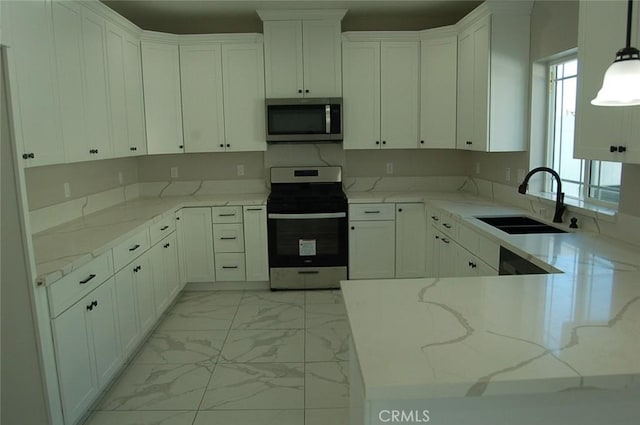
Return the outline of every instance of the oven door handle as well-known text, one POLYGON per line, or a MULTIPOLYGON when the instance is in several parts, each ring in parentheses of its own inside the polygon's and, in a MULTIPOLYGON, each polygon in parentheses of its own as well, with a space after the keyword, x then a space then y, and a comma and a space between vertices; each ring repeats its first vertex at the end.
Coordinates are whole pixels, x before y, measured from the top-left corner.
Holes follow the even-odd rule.
POLYGON ((342 218, 346 217, 346 212, 339 212, 335 213, 325 213, 293 214, 288 214, 272 213, 268 214, 268 219, 319 219, 338 218, 342 218))

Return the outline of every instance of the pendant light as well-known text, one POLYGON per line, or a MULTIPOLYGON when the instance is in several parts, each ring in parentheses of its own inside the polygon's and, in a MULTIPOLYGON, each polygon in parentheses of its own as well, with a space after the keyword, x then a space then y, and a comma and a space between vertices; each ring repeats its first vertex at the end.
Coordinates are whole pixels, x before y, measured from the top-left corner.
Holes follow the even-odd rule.
POLYGON ((610 65, 604 75, 602 87, 595 98, 591 102, 592 105, 601 106, 627 106, 640 105, 640 53, 638 49, 631 46, 632 5, 633 1, 628 0, 627 19, 626 46, 617 52, 614 63, 610 65))

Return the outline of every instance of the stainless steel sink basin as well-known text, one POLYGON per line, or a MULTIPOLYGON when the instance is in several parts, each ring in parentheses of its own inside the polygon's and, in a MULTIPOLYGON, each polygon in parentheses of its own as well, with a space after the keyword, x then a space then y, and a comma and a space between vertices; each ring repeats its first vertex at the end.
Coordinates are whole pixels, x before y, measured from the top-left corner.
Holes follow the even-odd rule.
POLYGON ((500 216, 496 217, 476 217, 477 219, 486 223, 496 228, 509 234, 537 234, 560 233, 567 233, 566 231, 546 224, 526 216, 500 216))

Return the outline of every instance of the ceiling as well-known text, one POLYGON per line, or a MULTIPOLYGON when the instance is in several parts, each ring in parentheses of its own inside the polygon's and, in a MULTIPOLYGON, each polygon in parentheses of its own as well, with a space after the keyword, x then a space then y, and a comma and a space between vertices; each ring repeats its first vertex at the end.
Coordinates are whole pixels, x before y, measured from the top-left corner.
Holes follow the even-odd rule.
POLYGON ((261 1, 182 0, 100 0, 105 4, 143 29, 181 34, 200 33, 221 33, 262 32, 262 24, 255 11, 261 9, 349 9, 342 23, 343 31, 419 30, 452 24, 483 2, 480 1, 448 0, 401 0, 373 1, 369 0, 355 1, 312 0, 261 1))

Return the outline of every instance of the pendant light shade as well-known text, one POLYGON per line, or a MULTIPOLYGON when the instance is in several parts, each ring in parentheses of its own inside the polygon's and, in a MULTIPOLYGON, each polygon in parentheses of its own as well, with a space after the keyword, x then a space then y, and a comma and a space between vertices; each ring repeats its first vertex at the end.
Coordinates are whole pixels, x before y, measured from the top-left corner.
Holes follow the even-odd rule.
POLYGON ((627 42, 626 47, 617 52, 614 63, 608 68, 604 75, 602 87, 595 98, 590 103, 597 106, 627 106, 640 105, 640 52, 635 48, 630 46, 631 36, 632 8, 632 0, 628 0, 627 29, 627 42))

